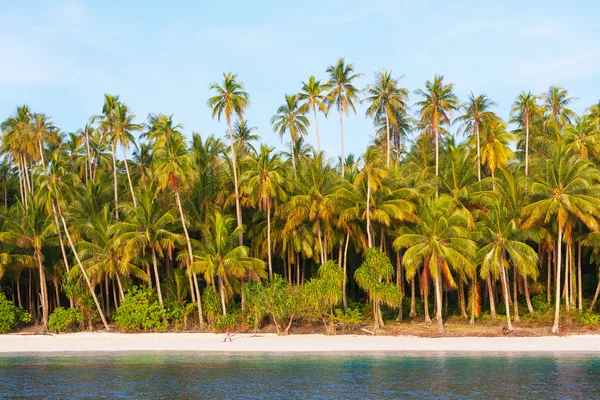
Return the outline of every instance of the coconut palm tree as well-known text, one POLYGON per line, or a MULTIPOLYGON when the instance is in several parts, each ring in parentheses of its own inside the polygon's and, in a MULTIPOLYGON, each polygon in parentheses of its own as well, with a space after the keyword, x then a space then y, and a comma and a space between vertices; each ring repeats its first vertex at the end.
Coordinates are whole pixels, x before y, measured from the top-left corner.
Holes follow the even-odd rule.
POLYGON ((438 196, 439 184, 438 180, 439 174, 439 151, 440 129, 441 126, 450 124, 450 113, 459 109, 460 105, 457 97, 453 92, 454 83, 446 84, 442 75, 435 75, 433 81, 427 81, 425 90, 418 89, 414 93, 424 98, 415 104, 419 107, 418 113, 421 125, 427 128, 434 137, 435 143, 435 166, 436 188, 436 199, 438 196))
POLYGON ((173 232, 175 226, 176 218, 170 211, 166 211, 159 203, 157 197, 157 190, 151 187, 147 187, 141 193, 139 200, 139 207, 135 208, 128 204, 122 205, 126 220, 115 223, 112 228, 116 236, 116 245, 122 247, 126 256, 125 261, 142 257, 150 248, 155 283, 160 305, 164 305, 157 259, 164 258, 165 252, 179 242, 179 235, 173 232))
POLYGON ((531 192, 533 201, 522 209, 522 214, 525 219, 521 226, 523 228, 529 228, 536 225, 549 224, 556 226, 557 231, 556 246, 557 251, 556 266, 556 281, 555 315, 552 329, 553 333, 559 333, 560 301, 560 292, 563 236, 566 230, 570 232, 573 221, 580 221, 592 231, 600 231, 600 225, 597 220, 600 216, 600 188, 598 184, 600 180, 600 173, 588 161, 570 155, 563 142, 559 141, 551 159, 547 160, 545 177, 537 178, 531 186, 531 192))
POLYGON ((349 115, 350 112, 356 113, 355 102, 360 102, 359 95, 359 90, 353 85, 353 81, 362 75, 354 72, 354 63, 346 64, 345 59, 340 57, 335 65, 330 65, 326 71, 329 75, 329 79, 327 86, 329 90, 326 97, 326 103, 328 112, 334 104, 340 117, 341 167, 342 178, 345 172, 344 159, 344 145, 343 122, 343 115, 349 115))
POLYGON ((261 260, 249 256, 249 248, 236 245, 236 239, 239 228, 232 229, 233 221, 232 217, 216 212, 208 224, 203 227, 203 239, 199 253, 191 265, 193 271, 204 275, 206 282, 214 285, 215 276, 218 280, 219 290, 223 315, 227 316, 226 301, 226 292, 232 292, 232 281, 236 279, 241 280, 251 271, 260 278, 265 278, 266 274, 264 270, 265 263, 261 260))
POLYGON ((576 116, 575 112, 567 107, 577 98, 573 97, 569 97, 567 89, 555 86, 551 86, 547 92, 542 95, 548 116, 561 128, 566 124, 571 122, 576 116))
POLYGON ((299 101, 299 95, 289 95, 285 94, 285 104, 279 107, 277 111, 277 114, 272 117, 271 122, 273 126, 273 130, 282 139, 286 131, 290 136, 290 144, 293 169, 296 175, 296 161, 294 148, 297 141, 302 140, 304 136, 308 134, 308 129, 309 121, 303 114, 299 101))
MULTIPOLYGON (((478 229, 480 233, 482 246, 476 254, 476 260, 481 266, 481 277, 486 280, 491 274, 496 280, 500 277, 505 305, 507 326, 509 331, 513 330, 510 316, 508 271, 510 267, 519 269, 522 276, 531 276, 535 279, 538 273, 537 267, 538 257, 534 249, 524 242, 519 222, 519 214, 511 211, 499 201, 494 201, 487 212, 479 213, 478 229)), ((515 305, 517 300, 514 298, 515 305)))
POLYGON ((435 284, 436 314, 438 332, 442 333, 444 329, 442 318, 442 283, 444 282, 451 287, 457 287, 451 271, 461 274, 465 280, 474 274, 474 266, 472 262, 476 247, 466 227, 467 221, 463 213, 456 209, 453 199, 443 194, 436 200, 429 198, 421 198, 417 214, 419 219, 414 228, 396 238, 393 244, 396 250, 407 249, 402 258, 402 262, 406 270, 406 279, 411 280, 420 268, 432 276, 435 284))
MULTIPOLYGON (((514 141, 514 135, 510 133, 506 132, 506 127, 503 121, 499 118, 495 118, 485 125, 482 131, 483 143, 481 154, 481 160, 483 165, 487 166, 491 174, 492 178, 495 178, 495 171, 500 168, 506 167, 508 163, 513 157, 513 153, 510 147, 512 141, 514 141)), ((494 189, 496 183, 493 181, 494 189)))
POLYGON ((480 133, 480 127, 496 117, 494 113, 489 110, 491 107, 496 106, 496 103, 492 101, 484 94, 475 97, 472 91, 467 101, 461 106, 465 113, 456 118, 455 122, 460 122, 459 131, 470 134, 475 135, 476 138, 478 182, 481 180, 481 157, 480 152, 481 148, 480 133))
MULTIPOLYGON (((236 213, 238 228, 242 227, 242 217, 240 199, 236 157, 231 120, 233 116, 237 116, 242 121, 243 115, 250 103, 248 93, 245 92, 243 83, 237 81, 237 75, 230 72, 222 74, 224 79, 222 85, 215 82, 209 88, 217 93, 208 100, 208 104, 212 111, 212 118, 217 117, 218 121, 224 116, 228 126, 231 151, 231 156, 234 181, 234 188, 236 203, 236 213)), ((243 230, 239 229, 239 244, 243 246, 243 230)))
POLYGON ((600 130, 600 100, 598 103, 592 106, 587 109, 588 114, 593 122, 597 130, 600 130))
POLYGON ((399 79, 392 78, 391 71, 384 70, 379 72, 375 76, 376 82, 368 86, 365 90, 367 97, 363 100, 370 104, 366 111, 366 115, 372 117, 384 116, 386 124, 386 164, 388 169, 390 166, 390 155, 391 151, 390 130, 390 126, 398 126, 397 118, 398 114, 406 114, 406 104, 408 97, 408 90, 399 86, 399 79))
POLYGON ((570 124, 565 126, 564 130, 566 143, 573 153, 588 161, 591 155, 594 159, 598 159, 600 156, 600 131, 595 125, 590 115, 586 115, 584 116, 575 118, 572 125, 570 124))
POLYGON ((366 194, 366 227, 368 242, 368 247, 371 248, 374 246, 374 241, 372 237, 371 218, 371 211, 370 206, 372 194, 378 190, 382 186, 384 181, 388 174, 388 170, 382 168, 383 164, 382 155, 376 149, 368 148, 363 157, 363 168, 357 176, 353 185, 357 186, 364 181, 367 187, 366 194))
POLYGON ((85 124, 84 128, 78 130, 77 133, 80 137, 82 137, 86 147, 86 156, 87 154, 86 161, 86 183, 90 178, 91 180, 93 175, 92 168, 92 157, 90 147, 90 140, 94 133, 94 129, 89 124, 85 124))
POLYGON ((237 149, 237 153, 240 157, 241 160, 243 160, 245 156, 251 152, 257 152, 251 142, 260 140, 260 136, 254 133, 257 128, 249 125, 247 120, 242 119, 235 122, 233 129, 233 135, 237 149))
POLYGON ((524 125, 526 134, 525 141, 525 174, 528 178, 529 164, 529 153, 530 131, 533 116, 541 114, 541 109, 537 103, 537 96, 532 95, 531 92, 526 92, 522 91, 516 99, 512 106, 511 113, 511 122, 517 122, 522 128, 524 125))
POLYGON ((303 112, 307 112, 309 108, 313 112, 317 142, 317 151, 321 151, 319 131, 317 113, 317 109, 327 116, 328 109, 326 103, 326 98, 324 92, 328 91, 328 86, 325 84, 321 84, 321 81, 316 79, 312 74, 308 79, 308 82, 301 82, 303 86, 299 95, 299 99, 302 103, 303 112))
POLYGON ((269 279, 273 280, 271 233, 271 222, 272 210, 277 201, 285 201, 287 197, 285 190, 285 182, 283 166, 277 154, 274 154, 274 149, 268 146, 263 144, 260 148, 259 152, 256 157, 247 157, 245 161, 247 168, 241 178, 243 190, 253 201, 261 211, 267 212, 267 232, 269 279))
MULTIPOLYGON (((193 262, 194 258, 191 241, 186 224, 186 221, 181 200, 180 191, 188 189, 189 183, 193 176, 193 162, 190 154, 183 139, 178 136, 171 136, 164 146, 156 149, 155 160, 155 170, 159 185, 162 190, 168 189, 175 194, 176 202, 184 233, 188 252, 188 267, 193 262)), ((195 297, 197 301, 200 326, 203 324, 201 297, 196 274, 193 272, 193 284, 195 292, 195 297)))

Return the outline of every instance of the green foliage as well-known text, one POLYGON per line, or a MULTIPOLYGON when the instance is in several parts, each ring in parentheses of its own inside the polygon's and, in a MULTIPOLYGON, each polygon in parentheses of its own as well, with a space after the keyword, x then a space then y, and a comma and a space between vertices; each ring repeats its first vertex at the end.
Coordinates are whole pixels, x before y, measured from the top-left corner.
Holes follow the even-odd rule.
POLYGON ((143 287, 133 286, 125 295, 120 307, 116 311, 114 321, 119 328, 132 331, 163 331, 167 329, 168 324, 166 310, 159 304, 157 294, 147 287, 143 287))
POLYGON ((181 329, 185 323, 185 317, 186 307, 184 303, 180 302, 167 298, 165 301, 164 306, 166 314, 167 321, 169 321, 171 327, 177 330, 181 329))
POLYGON ((0 333, 6 333, 22 324, 29 323, 31 320, 31 315, 27 312, 20 308, 15 305, 12 301, 8 300, 3 292, 0 292, 0 333))
POLYGON ((217 323, 217 318, 222 312, 219 298, 215 288, 210 286, 203 291, 202 297, 202 309, 203 313, 207 320, 210 326, 215 326, 217 323))
POLYGON ((48 328, 51 331, 60 333, 74 330, 83 323, 84 318, 82 314, 79 309, 74 308, 66 309, 62 307, 57 307, 52 313, 49 317, 48 328))
POLYGON ((364 316, 362 311, 359 307, 354 309, 349 307, 345 311, 339 308, 335 309, 333 319, 335 324, 340 326, 344 329, 361 324, 363 322, 364 316))
POLYGON ((272 281, 267 286, 263 293, 263 297, 262 302, 265 308, 265 311, 272 316, 278 332, 280 328, 280 324, 284 318, 293 318, 293 316, 297 307, 297 300, 292 292, 288 282, 279 275, 275 274, 272 281))
POLYGON ((222 314, 217 316, 216 319, 214 326, 217 330, 221 330, 221 331, 227 328, 231 328, 235 327, 238 321, 238 315, 235 314, 231 312, 226 315, 222 315, 222 314))
POLYGON ((371 248, 366 253, 362 264, 355 272, 354 277, 359 287, 367 292, 372 301, 379 301, 392 307, 398 307, 401 295, 396 285, 385 281, 391 279, 394 273, 394 269, 387 255, 377 248, 371 248))
POLYGON ((546 295, 540 294, 541 295, 536 295, 531 298, 531 300, 532 306, 536 313, 543 314, 545 314, 551 306, 547 303, 547 300, 546 295))
POLYGON ((600 314, 592 312, 588 312, 587 310, 580 311, 576 310, 574 314, 577 321, 578 321, 582 324, 588 326, 597 326, 600 322, 600 314))
POLYGON ((305 284, 300 294, 301 302, 307 312, 306 317, 310 318, 315 317, 320 318, 326 327, 326 333, 330 333, 327 327, 327 321, 331 322, 333 314, 333 308, 341 301, 342 297, 343 270, 334 261, 329 261, 319 267, 318 274, 319 278, 313 278, 305 284))
POLYGON ((247 308, 246 321, 247 326, 251 326, 257 331, 267 311, 263 301, 265 289, 265 286, 257 282, 245 282, 244 294, 247 308))

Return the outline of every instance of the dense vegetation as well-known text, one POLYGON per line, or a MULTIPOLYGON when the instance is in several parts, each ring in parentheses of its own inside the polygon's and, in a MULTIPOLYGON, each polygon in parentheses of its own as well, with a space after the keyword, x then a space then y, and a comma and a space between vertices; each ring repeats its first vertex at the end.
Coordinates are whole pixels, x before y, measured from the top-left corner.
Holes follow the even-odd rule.
MULTIPOLYGON (((375 82, 363 90, 355 87, 355 67, 341 59, 326 70, 328 81, 309 77, 298 94, 288 95, 271 120, 273 131, 288 142, 290 152, 279 152, 263 144, 243 114, 251 102, 237 76, 229 73, 211 87, 214 96, 207 101, 213 116, 227 124, 227 140, 193 134, 190 141, 172 115, 152 114, 141 124, 118 96, 105 95, 101 111, 76 133, 64 133, 45 115, 21 106, 2 123, 0 178, 0 277, 4 293, 45 328, 63 331, 102 321, 107 330, 111 321, 124 330, 208 327, 218 329, 241 324, 255 329, 268 320, 284 333, 297 321, 322 323, 326 331, 371 318, 377 330, 390 318, 436 319, 439 332, 444 330, 443 318, 452 313, 473 323, 483 315, 495 320, 501 312, 509 330, 525 311, 531 315, 554 309, 553 332, 558 332, 562 313, 576 314, 597 322, 594 312, 599 285, 597 276, 600 244, 600 103, 578 116, 569 107, 573 99, 564 88, 554 87, 540 95, 523 92, 516 98, 508 121, 494 113, 495 103, 484 95, 472 95, 462 104, 453 92, 453 85, 437 75, 409 100, 409 92, 387 70, 376 74, 375 82), (366 117, 374 119, 375 138, 362 155, 344 155, 344 119, 361 101, 367 105, 366 117), (319 131, 318 120, 340 117, 341 158, 334 160, 321 151, 319 131), (316 149, 304 141, 309 132, 316 135, 316 149)), ((20 321, 28 320, 2 297, 2 305, 20 321)))

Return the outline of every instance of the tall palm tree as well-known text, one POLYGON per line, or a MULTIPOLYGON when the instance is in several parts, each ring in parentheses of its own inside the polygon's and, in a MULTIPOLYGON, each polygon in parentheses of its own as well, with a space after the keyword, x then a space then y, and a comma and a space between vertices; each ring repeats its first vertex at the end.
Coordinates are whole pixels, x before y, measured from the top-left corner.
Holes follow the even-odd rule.
POLYGON ((260 136, 253 132, 258 128, 249 125, 247 120, 242 119, 235 122, 233 129, 233 135, 236 145, 238 149, 238 154, 241 160, 250 152, 255 152, 256 150, 251 142, 260 140, 260 136))
POLYGON ((349 115, 350 111, 356 114, 355 102, 360 102, 359 95, 359 90, 353 85, 353 81, 362 75, 354 72, 354 63, 346 64, 345 59, 340 57, 335 65, 330 65, 326 71, 329 75, 329 80, 326 85, 329 89, 326 99, 327 110, 330 110, 334 104, 339 114, 340 122, 341 162, 342 178, 345 172, 344 159, 344 145, 343 122, 343 115, 349 115))
POLYGON ((527 228, 540 224, 551 224, 555 226, 558 232, 556 240, 557 257, 556 262, 556 285, 555 314, 552 333, 559 333, 560 301, 560 292, 563 236, 566 230, 570 232, 573 221, 580 221, 592 231, 600 231, 600 225, 597 220, 600 216, 600 188, 598 184, 600 180, 600 173, 589 162, 578 157, 571 156, 563 143, 559 141, 552 157, 546 163, 546 176, 535 180, 531 187, 531 193, 534 201, 522 208, 522 214, 525 219, 521 228, 527 228))
POLYGON ((537 103, 537 97, 528 92, 523 91, 516 99, 512 106, 511 113, 512 122, 514 121, 525 127, 526 136, 525 143, 525 174, 528 178, 529 162, 529 150, 530 128, 533 116, 540 113, 540 108, 537 103))
POLYGON ((450 112, 459 109, 460 105, 457 97, 453 92, 454 83, 446 84, 442 75, 435 75, 433 81, 427 81, 425 90, 418 89, 414 92, 424 99, 416 103, 419 108, 418 112, 420 120, 420 124, 428 129, 433 135, 435 139, 435 166, 436 188, 436 199, 438 196, 439 184, 438 180, 439 174, 439 146, 440 128, 441 126, 450 124, 450 112))
MULTIPOLYGON (((482 159, 482 164, 487 166, 490 171, 492 178, 494 178, 496 170, 507 166, 509 161, 513 158, 513 153, 509 146, 514 139, 514 135, 510 133, 506 132, 506 127, 504 123, 501 119, 496 117, 484 126, 482 133, 483 137, 483 144, 481 153, 482 159)), ((494 187, 495 189, 495 182, 493 182, 494 187)))
POLYGON ((299 94, 299 98, 302 102, 302 107, 306 109, 305 112, 309 109, 313 112, 317 142, 317 151, 321 151, 317 112, 317 108, 327 116, 328 110, 326 104, 326 98, 324 94, 328 89, 327 84, 321 84, 321 81, 316 79, 312 74, 308 79, 308 82, 302 82, 302 88, 299 94))
POLYGON ((91 180, 93 175, 92 170, 92 159, 90 145, 90 140, 94 133, 94 129, 89 124, 85 124, 84 128, 78 130, 77 132, 83 139, 85 141, 87 158, 86 156, 86 183, 89 178, 91 180))
POLYGON ((362 182, 366 182, 367 189, 366 198, 366 227, 368 242, 368 247, 371 248, 374 246, 374 241, 372 237, 371 218, 371 211, 370 207, 372 194, 378 190, 382 186, 384 181, 388 174, 388 170, 383 168, 383 163, 382 156, 376 149, 368 148, 363 157, 363 168, 356 178, 354 183, 356 186, 362 182))
MULTIPOLYGON (((246 109, 250 103, 248 93, 245 92, 243 83, 237 81, 237 75, 230 72, 222 74, 224 79, 222 85, 215 82, 209 88, 217 93, 208 100, 208 104, 212 111, 212 119, 216 117, 219 121, 223 115, 228 125, 234 181, 234 187, 236 202, 236 213, 238 228, 242 227, 242 218, 237 170, 236 152, 235 152, 232 128, 231 122, 232 116, 237 116, 241 120, 246 109)), ((243 246, 243 230, 239 229, 239 244, 243 246)))
POLYGON ((568 108, 569 104, 577 99, 574 97, 569 97, 567 89, 555 86, 551 86, 547 92, 542 95, 548 116, 561 128, 566 124, 571 122, 576 116, 575 112, 568 108))
POLYGON ((363 100, 371 104, 367 109, 366 115, 372 117, 384 116, 386 124, 386 155, 386 163, 388 169, 390 166, 390 155, 391 151, 390 132, 390 126, 397 126, 397 114, 406 114, 406 104, 408 97, 408 90, 399 86, 399 79, 392 78, 391 71, 384 70, 376 73, 376 82, 368 86, 365 90, 367 97, 363 100))
POLYGON ((42 166, 46 165, 44 154, 44 144, 48 142, 56 143, 56 139, 54 137, 53 132, 56 132, 57 130, 53 123, 47 115, 42 113, 34 113, 32 117, 31 125, 32 133, 37 141, 39 149, 39 155, 37 159, 41 160, 42 166))
POLYGON ((495 118, 495 114, 489 110, 491 107, 496 106, 496 103, 492 101, 484 94, 475 97, 471 91, 467 102, 462 105, 462 109, 464 110, 464 114, 456 118, 455 122, 461 122, 460 131, 473 134, 476 136, 478 182, 481 180, 481 157, 480 153, 481 149, 480 138, 480 127, 490 120, 495 118))
POLYGON ((248 272, 252 272, 261 279, 267 276, 264 270, 265 263, 261 260, 249 256, 249 249, 244 246, 239 246, 235 243, 239 228, 232 229, 233 218, 216 212, 208 225, 203 226, 203 239, 200 252, 191 266, 192 270, 204 275, 206 282, 214 284, 214 278, 217 277, 221 301, 222 313, 226 317, 226 291, 231 291, 232 280, 244 278, 248 272))
MULTIPOLYGON (((193 175, 193 165, 191 156, 182 137, 173 136, 166 142, 164 147, 159 147, 156 151, 155 159, 156 165, 156 173, 159 185, 162 190, 168 189, 175 193, 176 201, 185 237, 188 254, 188 267, 193 262, 194 258, 190 237, 188 232, 180 194, 181 190, 186 190, 193 175)), ((196 274, 193 272, 193 282, 198 308, 199 320, 201 326, 203 324, 201 297, 196 274)))
POLYGON ((443 195, 436 200, 429 198, 421 198, 417 214, 419 219, 413 230, 396 238, 393 244, 396 250, 407 249, 401 259, 406 270, 406 278, 409 280, 413 278, 419 268, 422 268, 434 278, 435 288, 437 329, 441 334, 444 330, 442 318, 442 281, 451 287, 457 286, 451 272, 455 271, 465 279, 473 275, 474 271, 472 260, 476 248, 475 244, 470 238, 469 232, 466 228, 467 221, 463 213, 456 209, 453 199, 445 195, 443 195))
POLYGON ((600 130, 595 125, 590 115, 585 115, 582 117, 576 117, 573 122, 573 124, 566 125, 564 129, 565 137, 565 141, 574 154, 578 154, 582 158, 586 160, 590 159, 590 155, 596 159, 600 156, 600 130))
POLYGON ((278 134, 281 139, 286 132, 290 134, 290 145, 292 158, 292 162, 294 173, 297 171, 294 147, 296 142, 302 139, 308 132, 309 120, 303 115, 302 108, 299 103, 299 94, 289 95, 285 94, 285 104, 279 107, 277 111, 277 114, 272 117, 271 122, 273 126, 273 131, 278 134))
POLYGON ((267 216, 267 232, 269 279, 273 280, 271 233, 271 219, 273 207, 276 201, 285 201, 287 196, 285 190, 285 182, 283 166, 277 154, 273 154, 274 149, 268 146, 263 144, 260 148, 259 152, 256 157, 248 157, 245 161, 247 168, 241 178, 244 192, 253 199, 259 209, 266 212, 267 216))

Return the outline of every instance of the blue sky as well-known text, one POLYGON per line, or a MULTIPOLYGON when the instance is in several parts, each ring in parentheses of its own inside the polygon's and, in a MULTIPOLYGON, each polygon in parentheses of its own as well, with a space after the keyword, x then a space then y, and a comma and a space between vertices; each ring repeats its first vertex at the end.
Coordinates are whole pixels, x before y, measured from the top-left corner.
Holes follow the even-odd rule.
MULTIPOLYGON (((214 2, 188 1, 0 1, 0 120, 10 115, 18 104, 26 103, 36 112, 46 112, 61 129, 67 132, 83 127, 90 115, 100 113, 103 93, 118 94, 134 111, 141 123, 149 112, 174 114, 174 119, 184 125, 184 131, 223 136, 226 124, 213 121, 206 103, 210 95, 209 85, 225 71, 236 72, 252 98, 246 117, 264 141, 281 148, 281 143, 270 127, 270 119, 284 100, 284 93, 297 92, 310 74, 326 80, 325 68, 342 56, 355 65, 357 71, 365 75, 356 83, 360 88, 371 82, 375 71, 386 68, 403 77, 402 84, 411 91, 411 103, 418 99, 412 92, 438 72, 455 84, 458 97, 464 101, 470 91, 487 94, 498 104, 497 112, 506 119, 512 102, 521 90, 544 91, 551 85, 565 86, 578 99, 572 107, 579 113, 600 99, 600 29, 597 22, 600 6, 590 1, 466 1, 460 2, 344 1, 220 1, 214 2)), ((359 106, 358 114, 345 119, 346 153, 362 153, 373 132, 371 121, 364 117, 365 106, 359 106)), ((339 154, 339 120, 334 112, 326 121, 320 116, 321 145, 331 157, 339 154)), ((307 141, 317 144, 312 127, 307 141)))

